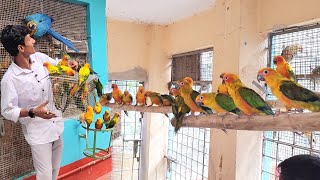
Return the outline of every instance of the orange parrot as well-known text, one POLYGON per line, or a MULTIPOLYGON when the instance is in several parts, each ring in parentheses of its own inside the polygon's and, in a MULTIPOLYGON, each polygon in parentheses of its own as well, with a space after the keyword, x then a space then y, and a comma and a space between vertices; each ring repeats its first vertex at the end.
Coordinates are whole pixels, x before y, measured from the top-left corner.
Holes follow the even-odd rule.
POLYGON ((258 94, 253 90, 244 86, 238 76, 234 74, 228 73, 222 73, 220 77, 222 78, 223 82, 227 86, 229 95, 233 100, 238 109, 239 109, 244 113, 247 115, 251 116, 255 114, 262 115, 274 115, 273 111, 272 110, 268 104, 263 100, 259 94, 258 94))
POLYGON ((122 102, 122 98, 123 94, 122 94, 121 90, 119 90, 118 86, 116 84, 112 84, 112 90, 113 88, 112 92, 112 96, 116 104, 120 104, 124 103, 122 102))
POLYGON ((62 72, 69 76, 74 76, 75 72, 71 67, 62 65, 61 66, 57 66, 61 69, 61 73, 62 72))
POLYGON ((316 94, 309 90, 303 87, 294 81, 288 79, 281 76, 278 72, 271 68, 263 68, 259 70, 257 78, 258 78, 258 81, 265 81, 266 83, 270 88, 274 96, 275 96, 285 105, 287 110, 289 110, 292 108, 300 108, 307 109, 311 111, 320 111, 320 98, 316 94))
POLYGON ((96 130, 97 129, 101 129, 103 127, 103 123, 101 118, 97 118, 95 125, 96 130))
POLYGON ((145 90, 143 86, 139 86, 138 91, 136 94, 136 105, 134 106, 140 105, 142 106, 146 104, 145 90))
POLYGON ((85 120, 87 124, 88 129, 93 120, 94 116, 94 112, 92 106, 87 106, 87 109, 84 115, 85 120))
POLYGON ((284 77, 294 81, 296 81, 296 77, 292 69, 292 68, 286 61, 282 56, 275 56, 273 61, 276 66, 276 71, 284 77))
POLYGON ((62 58, 59 62, 58 64, 60 65, 67 66, 68 66, 68 61, 70 58, 70 57, 67 53, 63 53, 63 57, 62 58))

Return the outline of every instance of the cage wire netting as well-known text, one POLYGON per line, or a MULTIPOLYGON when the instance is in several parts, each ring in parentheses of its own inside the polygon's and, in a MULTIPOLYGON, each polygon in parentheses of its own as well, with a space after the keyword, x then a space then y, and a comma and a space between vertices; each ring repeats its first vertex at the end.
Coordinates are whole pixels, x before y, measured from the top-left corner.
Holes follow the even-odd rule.
MULTIPOLYGON (((53 18, 52 28, 57 32, 69 40, 81 52, 77 53, 68 48, 60 42, 45 34, 42 38, 36 40, 35 47, 37 51, 47 54, 51 57, 61 59, 63 52, 67 52, 72 58, 77 59, 80 64, 81 65, 88 61, 87 57, 88 49, 86 25, 86 5, 74 4, 57 0, 0 0, 0 27, 1 31, 6 25, 22 25, 21 19, 23 19, 28 15, 36 13, 42 13, 47 14, 53 18)), ((0 179, 11 179, 33 170, 33 168, 30 149, 23 136, 20 123, 15 123, 4 120, 4 135, 0 137, 0 179)), ((12 59, 0 43, 0 78, 2 79, 3 76, 10 64, 12 59)), ((71 113, 74 117, 75 113, 74 110, 77 105, 73 104, 66 109, 63 116, 68 117, 71 113)), ((76 79, 70 79, 70 77, 59 77, 58 81, 66 81, 70 83, 76 81, 76 79)), ((90 97, 88 97, 88 103, 90 103, 90 97)))
MULTIPOLYGON (((112 150, 112 164, 113 168, 112 173, 110 179, 139 179, 141 151, 142 131, 143 120, 140 112, 132 111, 128 111, 128 116, 125 115, 125 113, 121 112, 121 117, 119 123, 115 126, 113 135, 112 150)), ((123 93, 126 89, 133 96, 133 100, 132 104, 136 103, 135 97, 139 86, 145 83, 133 80, 110 80, 106 87, 105 92, 112 92, 111 85, 116 83, 118 87, 123 93)), ((111 103, 114 101, 112 99, 111 103)), ((111 109, 112 113, 114 111, 111 109)))
MULTIPOLYGON (((176 180, 189 179, 196 180, 200 179, 204 180, 208 179, 209 150, 210 140, 210 128, 195 128, 183 127, 175 134, 174 129, 171 125, 169 129, 168 152, 167 160, 168 164, 166 179, 171 180, 176 180)), ((194 81, 193 89, 197 90, 199 92, 212 92, 212 85, 213 53, 212 48, 201 50, 196 52, 192 52, 179 55, 173 57, 172 70, 172 81, 176 81, 187 76, 192 77, 194 81)))
MULTIPOLYGON (((275 32, 270 34, 269 45, 269 54, 268 65, 274 68, 273 59, 275 55, 281 55, 285 57, 293 69, 297 78, 297 82, 306 88, 315 91, 320 91, 320 25, 313 25, 311 26, 294 28, 275 32)), ((285 159, 298 154, 313 154, 320 155, 320 132, 308 132, 304 134, 300 132, 285 132, 287 131, 275 132, 268 131, 264 133, 263 148, 262 176, 262 180, 268 180, 275 179, 276 166, 285 159)), ((272 94, 267 96, 267 100, 276 99, 272 94)))

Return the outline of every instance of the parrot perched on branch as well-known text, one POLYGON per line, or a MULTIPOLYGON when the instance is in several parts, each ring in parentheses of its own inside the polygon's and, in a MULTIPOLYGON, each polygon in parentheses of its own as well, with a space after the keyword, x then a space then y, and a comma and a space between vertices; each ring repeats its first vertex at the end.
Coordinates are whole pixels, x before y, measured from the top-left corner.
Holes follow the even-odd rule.
POLYGON ((294 81, 288 79, 281 76, 278 72, 271 68, 263 68, 258 71, 258 73, 257 77, 258 81, 265 81, 266 83, 270 88, 274 96, 276 96, 279 100, 281 102, 285 105, 287 110, 289 110, 292 108, 299 108, 307 109, 311 111, 320 111, 320 98, 316 94, 309 90, 303 87, 294 81))
POLYGON ((99 101, 101 105, 106 106, 112 98, 112 93, 106 93, 101 96, 99 101))
POLYGON ((101 118, 97 118, 96 122, 95 123, 95 128, 97 129, 101 129, 103 127, 103 123, 101 118))
POLYGON ((146 104, 145 90, 143 86, 139 86, 138 89, 137 93, 136 94, 136 105, 134 106, 140 105, 142 106, 146 104))
POLYGON ((186 77, 183 79, 178 81, 178 84, 180 88, 181 96, 183 97, 185 104, 187 104, 189 108, 190 108, 192 113, 199 112, 210 114, 212 114, 213 113, 211 109, 206 107, 201 107, 196 104, 195 100, 196 98, 200 93, 192 89, 193 83, 193 79, 190 77, 186 77))
POLYGON ((79 52, 70 41, 69 41, 64 37, 58 33, 54 31, 51 27, 53 20, 54 22, 53 18, 45 14, 39 13, 35 13, 37 14, 33 14, 26 16, 26 18, 24 20, 28 29, 31 31, 31 35, 36 39, 41 37, 45 34, 47 33, 67 46, 72 49, 76 52, 79 52))
POLYGON ((181 127, 182 125, 183 120, 186 115, 186 114, 190 112, 190 110, 189 106, 186 105, 182 96, 181 95, 180 89, 178 89, 174 87, 170 89, 170 94, 172 94, 175 98, 172 104, 172 111, 176 120, 175 130, 174 128, 175 133, 177 133, 181 127))
POLYGON ((243 85, 243 84, 237 75, 229 73, 222 73, 219 78, 222 78, 223 82, 227 86, 229 95, 233 100, 238 109, 239 109, 244 113, 249 116, 251 116, 255 114, 262 115, 274 115, 274 113, 268 104, 262 99, 260 95, 253 90, 243 85))
POLYGON ((85 82, 88 78, 90 74, 90 65, 89 63, 85 63, 84 66, 79 69, 79 80, 78 80, 79 82, 78 83, 80 88, 82 86, 83 82, 85 82))
POLYGON ((296 77, 294 72, 293 72, 292 68, 282 56, 275 56, 273 61, 276 66, 276 71, 284 77, 285 77, 291 80, 296 81, 296 77))

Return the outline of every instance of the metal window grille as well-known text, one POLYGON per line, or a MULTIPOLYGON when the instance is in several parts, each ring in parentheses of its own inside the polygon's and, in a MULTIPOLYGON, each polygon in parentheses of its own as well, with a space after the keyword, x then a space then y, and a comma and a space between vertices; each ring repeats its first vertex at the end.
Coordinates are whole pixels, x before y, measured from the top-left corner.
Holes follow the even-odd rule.
MULTIPOLYGON (((37 41, 35 48, 39 51, 45 53, 54 58, 61 58, 61 50, 69 53, 72 57, 80 59, 81 64, 87 61, 87 53, 88 49, 87 45, 86 18, 86 6, 84 5, 74 4, 57 0, 0 0, 0 31, 7 25, 14 25, 21 24, 21 20, 27 15, 40 12, 47 14, 53 17, 55 21, 53 22, 52 27, 54 30, 64 36, 71 41, 80 52, 81 53, 75 53, 71 50, 70 52, 64 45, 54 39, 46 35, 37 41)), ((30 148, 24 139, 20 124, 5 120, 4 125, 5 135, 0 137, 0 179, 11 179, 33 170, 30 148)), ((3 76, 11 62, 11 58, 0 42, 0 80, 3 76)), ((0 117, 0 127, 1 125, 2 117, 0 117)))
MULTIPOLYGON (((115 132, 116 136, 113 137, 112 148, 112 156, 113 166, 112 175, 111 179, 129 179, 133 180, 139 179, 140 161, 140 152, 142 136, 142 118, 140 112, 130 111, 128 113, 129 116, 126 116, 125 113, 121 112, 121 126, 116 128, 115 132)), ((108 88, 105 92, 111 92, 111 83, 117 84, 121 91, 128 90, 130 94, 134 97, 137 93, 139 85, 143 85, 143 82, 129 80, 127 81, 119 81, 113 80, 109 82, 108 88)), ((137 103, 136 102, 135 98, 133 99, 133 104, 137 103)))
MULTIPOLYGON (((168 152, 168 168, 166 178, 169 180, 197 179, 197 180, 201 179, 204 180, 208 179, 209 150, 210 140, 210 128, 182 128, 175 134, 174 129, 171 125, 169 129, 168 152)), ((185 62, 190 60, 187 58, 183 58, 183 54, 176 56, 179 57, 179 64, 174 64, 175 58, 174 56, 173 61, 173 67, 172 80, 177 80, 186 76, 193 77, 198 77, 192 75, 199 75, 198 79, 194 83, 194 89, 200 92, 212 92, 212 69, 213 53, 212 48, 205 50, 196 52, 195 57, 199 57, 201 58, 196 60, 198 61, 197 69, 193 68, 192 67, 192 71, 187 71, 183 73, 174 71, 177 65, 181 70, 187 69, 188 63, 185 62)), ((190 56, 190 53, 185 53, 189 56, 190 56)))
MULTIPOLYGON (((320 91, 319 77, 320 69, 320 25, 310 25, 312 26, 297 27, 286 29, 271 33, 269 37, 269 54, 268 65, 274 67, 272 60, 274 56, 283 54, 285 56, 289 59, 289 63, 292 67, 297 77, 298 83, 311 90, 320 91)), ((300 154, 315 154, 320 155, 320 132, 312 132, 311 137, 314 141, 309 142, 306 136, 291 132, 272 132, 268 131, 264 133, 263 144, 262 180, 266 180, 275 179, 275 168, 280 162, 292 156, 300 154)), ((266 99, 274 99, 274 95, 268 95, 266 99)))

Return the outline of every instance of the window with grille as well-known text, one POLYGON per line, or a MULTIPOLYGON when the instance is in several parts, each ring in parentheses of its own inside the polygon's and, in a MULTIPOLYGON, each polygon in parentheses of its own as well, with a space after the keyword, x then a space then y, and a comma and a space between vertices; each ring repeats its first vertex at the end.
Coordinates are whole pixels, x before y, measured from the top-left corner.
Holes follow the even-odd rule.
MULTIPOLYGON (((112 167, 113 165, 112 173, 110 179, 139 179, 140 163, 140 152, 142 136, 142 120, 141 113, 134 111, 128 111, 128 116, 124 115, 126 114, 121 111, 120 126, 116 126, 115 130, 113 134, 112 149, 112 167)), ((143 82, 131 80, 123 81, 113 80, 109 82, 107 88, 104 92, 111 92, 111 84, 117 84, 120 90, 123 92, 126 90, 134 97, 138 90, 139 85, 143 85, 143 82)), ((136 99, 134 98, 132 104, 135 104, 136 99)))
MULTIPOLYGON (((274 67, 272 61, 275 55, 283 55, 292 67, 297 77, 297 82, 306 88, 316 91, 320 91, 320 33, 320 25, 310 25, 312 26, 297 27, 286 29, 271 33, 269 37, 269 51, 268 64, 270 67, 274 67)), ((275 169, 278 164, 289 157, 300 154, 315 154, 320 155, 320 132, 312 132, 304 134, 300 132, 287 132, 283 131, 279 132, 272 132, 268 131, 264 133, 263 144, 262 180, 271 180, 275 179, 275 169)), ((274 96, 268 94, 267 99, 274 99, 274 96)))
MULTIPOLYGON (((181 180, 185 179, 200 180, 204 180, 208 179, 209 150, 210 140, 210 128, 191 128, 183 127, 175 134, 174 129, 171 125, 169 129, 168 154, 169 163, 166 177, 169 180, 181 180)), ((172 69, 172 82, 183 78, 187 76, 192 77, 194 81, 194 89, 200 92, 212 92, 212 74, 213 52, 212 48, 203 50, 173 56, 172 69)))

